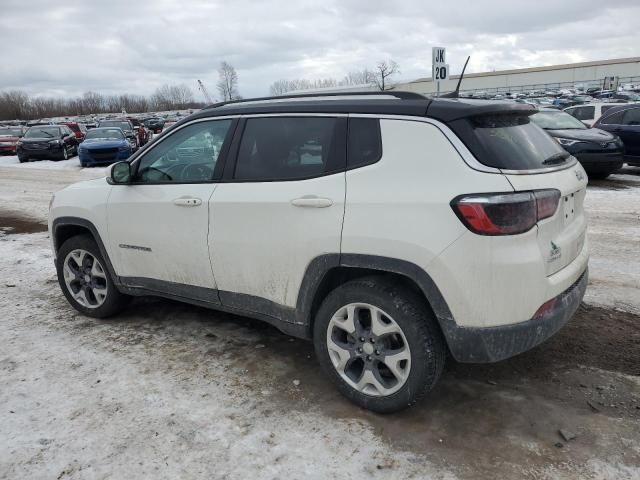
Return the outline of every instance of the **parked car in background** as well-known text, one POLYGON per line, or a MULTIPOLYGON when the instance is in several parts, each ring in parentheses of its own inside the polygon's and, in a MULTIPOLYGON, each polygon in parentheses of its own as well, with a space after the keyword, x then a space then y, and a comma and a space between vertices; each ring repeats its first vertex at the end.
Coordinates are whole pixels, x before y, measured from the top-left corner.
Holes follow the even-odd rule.
POLYGON ((84 140, 87 130, 84 124, 76 122, 61 122, 61 124, 68 126, 72 131, 80 143, 84 140))
POLYGON ((635 166, 640 166, 640 104, 627 104, 614 107, 608 110, 606 114, 600 117, 593 126, 619 136, 624 144, 625 150, 625 161, 629 164, 635 166))
POLYGON ((138 137, 131 122, 126 119, 108 119, 106 120, 102 120, 97 123, 97 128, 112 127, 121 128, 125 136, 129 141, 132 147, 133 151, 137 150, 139 146, 138 137))
POLYGON ((113 127, 106 127, 92 129, 87 132, 84 142, 79 146, 78 153, 81 166, 83 167, 108 164, 118 161, 127 159, 131 154, 133 150, 131 144, 125 136, 121 128, 113 127))
POLYGON ((165 119, 158 117, 152 117, 144 120, 145 126, 151 130, 155 134, 161 133, 163 129, 165 124, 165 119))
POLYGON ((25 134, 17 143, 17 154, 18 158, 21 163, 33 159, 65 160, 76 154, 79 142, 71 130, 65 125, 43 125, 39 126, 30 127, 25 134))
POLYGON ((11 127, 0 127, 0 154, 6 155, 7 154, 12 155, 16 155, 17 146, 16 146, 19 139, 23 137, 27 129, 21 126, 13 126, 11 127))
POLYGON ((578 159, 589 176, 596 179, 605 178, 623 166, 623 159, 624 147, 622 141, 617 136, 603 130, 595 128, 588 128, 581 122, 566 112, 549 109, 543 109, 530 117, 532 121, 542 128, 557 141, 565 150, 578 159))
POLYGON ((606 112, 613 107, 621 105, 627 105, 627 103, 613 103, 595 102, 587 104, 565 108, 564 111, 568 113, 584 123, 586 126, 592 126, 596 120, 597 120, 606 112))
POLYGON ((132 117, 126 117, 132 124, 137 135, 138 145, 141 146, 145 145, 150 139, 151 133, 145 126, 141 121, 136 118, 132 117))

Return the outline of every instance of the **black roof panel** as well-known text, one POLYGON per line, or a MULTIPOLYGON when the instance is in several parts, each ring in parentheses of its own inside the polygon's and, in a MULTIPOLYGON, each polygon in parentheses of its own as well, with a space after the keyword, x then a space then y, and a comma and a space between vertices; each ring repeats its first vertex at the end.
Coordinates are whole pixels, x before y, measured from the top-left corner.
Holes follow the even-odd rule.
POLYGON ((345 114, 352 113, 398 115, 430 117, 446 123, 460 118, 478 115, 497 114, 511 112, 518 112, 527 115, 537 112, 537 108, 530 105, 506 101, 497 101, 445 98, 429 98, 410 92, 371 92, 367 95, 346 93, 327 95, 316 95, 311 93, 306 96, 277 97, 254 99, 212 105, 180 121, 219 116, 282 113, 328 113, 345 114), (398 98, 380 98, 387 95, 400 97, 398 98))

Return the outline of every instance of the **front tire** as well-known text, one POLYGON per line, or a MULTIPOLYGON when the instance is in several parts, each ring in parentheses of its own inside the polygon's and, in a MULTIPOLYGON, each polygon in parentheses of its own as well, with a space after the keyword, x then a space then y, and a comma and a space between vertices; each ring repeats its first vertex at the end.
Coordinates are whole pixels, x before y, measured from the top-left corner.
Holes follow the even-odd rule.
POLYGON ((18 155, 18 159, 20 163, 24 163, 29 161, 28 157, 20 155, 18 155))
POLYGON ((369 277, 348 282, 331 292, 323 302, 316 316, 314 327, 314 347, 321 366, 343 395, 359 406, 380 413, 388 413, 401 410, 414 404, 433 388, 443 371, 446 354, 446 346, 436 320, 423 299, 413 292, 399 287, 381 277, 369 277))
POLYGON ((121 311, 127 304, 129 297, 119 292, 114 284, 107 268, 106 263, 94 239, 87 235, 80 235, 71 238, 64 242, 57 253, 56 265, 58 280, 61 288, 69 303, 77 310, 83 314, 91 317, 102 318, 111 316, 121 311))

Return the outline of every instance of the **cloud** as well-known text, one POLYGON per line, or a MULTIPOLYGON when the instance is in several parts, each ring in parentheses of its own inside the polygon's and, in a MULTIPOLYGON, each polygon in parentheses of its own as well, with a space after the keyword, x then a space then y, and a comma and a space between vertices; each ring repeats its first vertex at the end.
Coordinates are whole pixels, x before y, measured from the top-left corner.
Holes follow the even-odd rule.
POLYGON ((0 17, 0 41, 4 66, 0 72, 0 89, 21 89, 36 95, 78 95, 87 90, 114 93, 149 94, 164 83, 187 83, 196 92, 196 79, 201 79, 214 94, 218 66, 223 59, 233 64, 238 71, 241 95, 252 96, 267 95, 270 83, 281 78, 341 78, 350 70, 374 66, 380 59, 393 58, 400 66, 402 80, 430 76, 431 46, 446 46, 453 73, 460 70, 467 55, 472 55, 469 72, 631 56, 637 55, 638 36, 635 19, 640 13, 640 4, 634 0, 576 0, 523 2, 511 0, 432 2, 409 0, 395 3, 379 0, 274 1, 233 1, 159 0, 152 2, 68 0, 62 3, 43 0, 4 0, 0 17))

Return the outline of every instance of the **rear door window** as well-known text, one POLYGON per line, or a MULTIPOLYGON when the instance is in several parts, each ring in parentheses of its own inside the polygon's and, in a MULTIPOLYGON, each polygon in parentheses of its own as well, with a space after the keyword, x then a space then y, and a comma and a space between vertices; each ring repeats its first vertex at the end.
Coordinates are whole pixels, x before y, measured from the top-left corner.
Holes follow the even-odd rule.
POLYGON ((624 125, 636 126, 640 125, 640 108, 635 108, 633 109, 625 110, 622 121, 624 125))
POLYGON ((609 125, 618 125, 622 124, 624 111, 618 111, 620 112, 616 112, 609 115, 603 113, 603 117, 600 123, 602 124, 609 125))
POLYGON ((594 119, 595 110, 595 106, 584 106, 582 107, 576 107, 574 111, 569 113, 579 120, 590 120, 594 119))
POLYGON ((553 167, 566 162, 571 156, 540 127, 533 123, 527 115, 517 114, 504 114, 500 115, 481 116, 465 118, 454 121, 450 125, 480 163, 490 167, 511 170, 527 170, 553 167))
POLYGON ((327 117, 265 117, 247 119, 238 152, 234 175, 234 179, 244 181, 270 181, 312 178, 343 170, 345 166, 344 153, 345 120, 341 118, 327 117))

